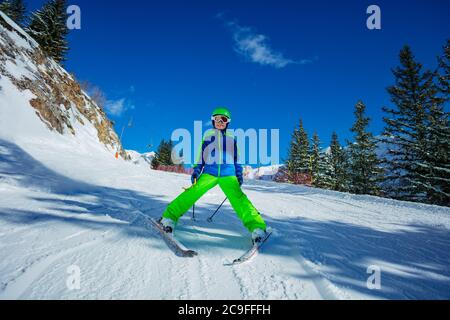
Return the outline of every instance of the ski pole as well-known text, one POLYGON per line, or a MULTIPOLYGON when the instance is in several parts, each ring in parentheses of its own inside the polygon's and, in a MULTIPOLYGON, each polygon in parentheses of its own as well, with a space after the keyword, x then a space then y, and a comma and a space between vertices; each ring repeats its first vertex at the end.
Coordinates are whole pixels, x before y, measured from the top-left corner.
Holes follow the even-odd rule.
POLYGON ((185 191, 187 191, 194 187, 197 183, 197 179, 194 179, 194 183, 189 187, 183 187, 182 189, 185 191))
POLYGON ((229 198, 225 198, 225 199, 217 209, 212 216, 207 219, 207 221, 211 223, 213 220, 214 216, 218 213, 221 208, 225 203, 228 199, 229 198))

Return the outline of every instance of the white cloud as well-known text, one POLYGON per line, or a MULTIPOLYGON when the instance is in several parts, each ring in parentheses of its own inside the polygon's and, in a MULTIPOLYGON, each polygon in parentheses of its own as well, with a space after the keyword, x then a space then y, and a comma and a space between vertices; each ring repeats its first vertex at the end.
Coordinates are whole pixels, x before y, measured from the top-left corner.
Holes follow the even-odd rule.
POLYGON ((121 116, 126 110, 125 99, 120 99, 118 100, 111 100, 107 101, 106 106, 105 104, 105 109, 107 113, 113 116, 121 116))
MULTIPOLYGON (((277 68, 283 68, 290 64, 306 64, 313 61, 305 59, 303 60, 297 61, 284 57, 283 54, 272 49, 269 44, 268 38, 264 35, 256 33, 252 28, 239 26, 236 22, 226 22, 225 20, 226 26, 233 32, 234 48, 236 52, 252 62, 277 68)), ((223 15, 219 14, 217 17, 224 20, 223 15)))

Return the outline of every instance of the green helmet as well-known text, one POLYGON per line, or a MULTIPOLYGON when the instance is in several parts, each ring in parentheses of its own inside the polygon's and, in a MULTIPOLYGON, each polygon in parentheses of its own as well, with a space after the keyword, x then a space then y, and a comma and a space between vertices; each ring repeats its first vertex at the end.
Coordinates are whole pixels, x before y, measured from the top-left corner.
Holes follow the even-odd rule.
POLYGON ((214 110, 212 114, 213 117, 217 115, 222 115, 226 117, 231 120, 231 115, 230 111, 226 108, 222 107, 219 107, 214 110))

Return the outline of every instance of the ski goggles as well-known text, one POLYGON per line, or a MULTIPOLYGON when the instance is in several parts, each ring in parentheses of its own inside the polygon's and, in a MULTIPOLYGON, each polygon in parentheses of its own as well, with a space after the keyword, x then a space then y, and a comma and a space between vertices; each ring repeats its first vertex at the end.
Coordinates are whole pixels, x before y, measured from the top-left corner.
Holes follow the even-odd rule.
POLYGON ((220 115, 215 115, 217 116, 213 116, 211 119, 216 122, 221 122, 225 124, 227 124, 231 122, 231 119, 230 119, 225 116, 220 115))

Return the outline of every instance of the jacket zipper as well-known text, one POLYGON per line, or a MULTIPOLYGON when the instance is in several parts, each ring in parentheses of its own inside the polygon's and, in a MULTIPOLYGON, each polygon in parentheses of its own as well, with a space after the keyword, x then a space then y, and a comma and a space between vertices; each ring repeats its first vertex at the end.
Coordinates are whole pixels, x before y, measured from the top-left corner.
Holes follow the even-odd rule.
POLYGON ((222 132, 218 131, 218 136, 219 142, 218 140, 219 148, 219 156, 218 173, 218 177, 220 177, 221 170, 221 166, 222 160, 221 161, 222 156, 222 152, 221 139, 221 133, 222 132))

